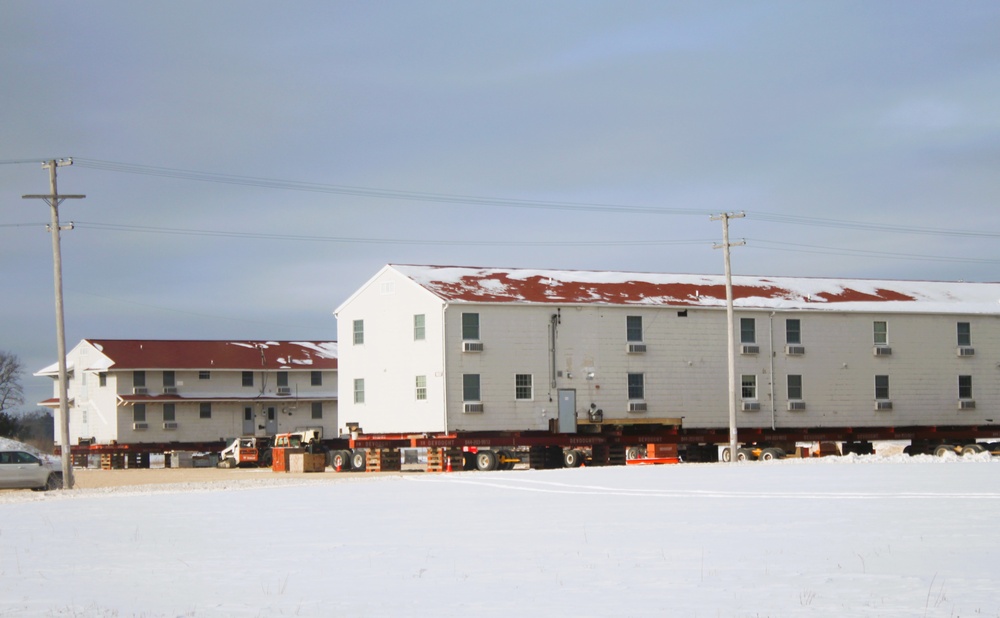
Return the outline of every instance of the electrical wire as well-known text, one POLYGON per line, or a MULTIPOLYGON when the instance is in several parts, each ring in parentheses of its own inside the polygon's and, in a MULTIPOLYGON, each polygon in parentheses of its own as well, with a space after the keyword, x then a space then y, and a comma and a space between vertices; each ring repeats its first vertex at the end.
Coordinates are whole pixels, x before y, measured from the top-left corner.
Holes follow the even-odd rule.
POLYGON ((746 239, 748 242, 747 247, 752 248, 756 245, 766 246, 768 250, 802 253, 863 257, 871 257, 888 259, 983 264, 1000 264, 1000 259, 980 258, 971 258, 951 256, 934 256, 876 251, 871 250, 830 247, 782 242, 770 241, 759 239, 746 239))

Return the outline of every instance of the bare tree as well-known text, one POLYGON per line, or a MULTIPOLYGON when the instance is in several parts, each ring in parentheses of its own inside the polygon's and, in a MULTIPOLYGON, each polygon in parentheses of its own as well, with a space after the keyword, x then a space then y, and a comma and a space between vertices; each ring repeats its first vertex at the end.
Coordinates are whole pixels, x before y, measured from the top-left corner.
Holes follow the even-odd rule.
POLYGON ((17 355, 0 350, 0 414, 8 410, 24 403, 23 389, 21 383, 22 365, 17 355))

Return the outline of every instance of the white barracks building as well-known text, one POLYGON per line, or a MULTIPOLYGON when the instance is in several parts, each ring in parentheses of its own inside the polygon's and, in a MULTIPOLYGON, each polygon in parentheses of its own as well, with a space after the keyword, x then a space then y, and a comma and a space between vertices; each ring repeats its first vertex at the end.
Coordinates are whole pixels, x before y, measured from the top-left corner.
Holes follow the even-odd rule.
MULTIPOLYGON (((366 433, 552 430, 571 434, 584 419, 680 422, 684 428, 728 427, 728 378, 724 279, 720 276, 396 265, 387 265, 338 308, 340 426, 357 425, 366 433)), ((965 426, 995 424, 1000 406, 1000 284, 735 276, 734 283, 738 393, 738 426, 742 428, 965 426)))
MULTIPOLYGON (((267 436, 304 428, 320 428, 326 438, 337 436, 337 343, 329 342, 163 340, 84 339, 67 354, 71 446, 83 441, 98 444, 146 444, 211 442, 243 435, 267 436)), ((56 427, 60 424, 58 365, 54 364, 34 374, 53 377, 55 397, 40 403, 54 408, 56 427)))

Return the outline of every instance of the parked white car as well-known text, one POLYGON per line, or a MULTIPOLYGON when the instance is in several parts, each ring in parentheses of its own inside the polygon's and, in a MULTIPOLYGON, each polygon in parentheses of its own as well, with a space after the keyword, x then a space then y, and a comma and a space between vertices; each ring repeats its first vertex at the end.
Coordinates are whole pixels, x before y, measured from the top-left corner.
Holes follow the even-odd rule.
POLYGON ((63 483, 60 461, 53 457, 45 456, 40 457, 34 454, 22 450, 10 449, 0 449, 0 489, 28 488, 38 491, 43 491, 61 488, 63 483))

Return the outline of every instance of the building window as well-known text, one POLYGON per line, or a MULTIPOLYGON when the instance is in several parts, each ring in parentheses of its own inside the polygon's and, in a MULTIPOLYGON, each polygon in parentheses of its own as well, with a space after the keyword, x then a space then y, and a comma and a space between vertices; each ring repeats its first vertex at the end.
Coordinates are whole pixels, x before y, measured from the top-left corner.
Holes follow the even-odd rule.
POLYGON ((365 388, 364 379, 354 379, 354 403, 359 404, 363 404, 365 401, 365 388))
POLYGON ((175 411, 175 404, 169 403, 163 405, 163 422, 175 422, 176 418, 175 411))
POLYGON ((321 401, 316 401, 311 403, 311 418, 315 420, 319 420, 323 418, 323 405, 321 401))
POLYGON ((801 344, 801 327, 799 319, 786 319, 786 344, 793 345, 801 344))
POLYGON ((252 387, 254 384, 254 375, 252 371, 242 371, 242 385, 245 387, 252 387))
POLYGON ((531 374, 515 374, 515 400, 533 400, 533 378, 531 374))
POLYGON ((133 387, 146 387, 146 376, 145 371, 133 371, 133 387))
POLYGON ((642 342, 643 340, 642 316, 627 316, 627 342, 642 342))
POLYGON ((890 399, 889 390, 889 375, 875 375, 875 400, 886 400, 890 399))
POLYGON ((752 344, 756 342, 755 322, 755 318, 740 318, 740 342, 746 344, 752 344))
POLYGON ((644 400, 644 373, 627 373, 627 394, 629 400, 644 400))
POLYGON ((133 408, 133 421, 137 423, 142 423, 146 422, 146 405, 141 403, 136 403, 133 408))
POLYGON ((288 387, 288 371, 278 371, 277 374, 277 387, 288 387))
POLYGON ((424 340, 425 338, 425 314, 417 314, 413 316, 413 336, 415 341, 424 340))
POLYGON ((887 322, 883 321, 875 321, 873 325, 873 336, 875 345, 887 345, 888 341, 887 336, 887 322))
POLYGON ((415 396, 416 400, 427 400, 427 385, 426 376, 422 375, 415 376, 415 396))
POLYGON ((199 380, 209 380, 210 378, 211 373, 210 371, 206 371, 202 370, 204 371, 199 371, 199 380))
POLYGON ((969 322, 957 322, 957 342, 959 346, 971 346, 971 326, 969 322))
POLYGON ((200 404, 199 411, 199 417, 202 419, 210 419, 212 416, 212 404, 209 402, 204 402, 200 404))
POLYGON ((165 370, 163 373, 163 387, 172 387, 176 386, 175 375, 174 371, 165 370))
POLYGON ((481 401, 480 376, 479 374, 463 374, 463 401, 468 402, 477 402, 481 401))
POLYGON ((790 400, 799 400, 803 399, 802 379, 802 375, 787 375, 787 398, 790 400))
POLYGON ((960 375, 958 378, 958 391, 960 399, 973 399, 972 386, 972 375, 960 375))
POLYGON ((253 421, 253 409, 249 406, 244 407, 244 412, 243 421, 248 422, 253 421))
POLYGON ((756 375, 742 375, 741 380, 741 397, 745 400, 753 400, 757 399, 757 384, 756 375))
POLYGON ((362 345, 364 342, 364 320, 353 320, 353 345, 362 345))
POLYGON ((322 371, 312 371, 310 377, 310 382, 311 386, 321 386, 323 382, 322 377, 322 371))
POLYGON ((480 340, 480 322, 478 313, 462 313, 462 336, 463 340, 480 340))
POLYGON ((107 373, 105 372, 101 372, 98 374, 99 380, 99 387, 103 387, 107 386, 107 373))

